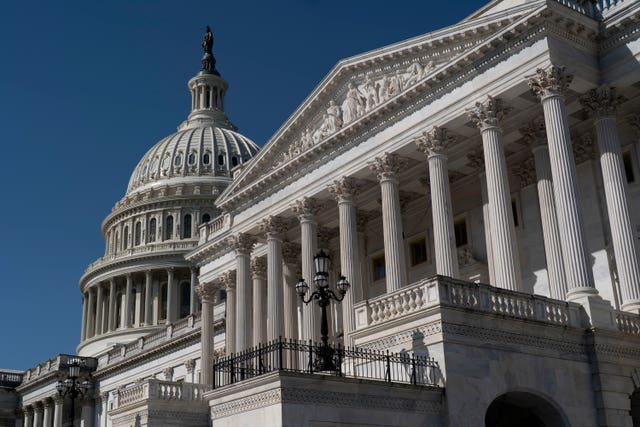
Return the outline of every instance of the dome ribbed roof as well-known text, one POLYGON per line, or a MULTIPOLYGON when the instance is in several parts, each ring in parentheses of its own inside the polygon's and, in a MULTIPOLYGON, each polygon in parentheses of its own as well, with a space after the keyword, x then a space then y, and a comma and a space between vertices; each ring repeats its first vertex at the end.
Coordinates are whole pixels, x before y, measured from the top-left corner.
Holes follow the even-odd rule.
POLYGON ((232 130, 212 125, 208 126, 192 127, 179 131, 163 139, 153 146, 143 157, 136 167, 130 179, 126 195, 152 187, 182 182, 218 182, 222 176, 227 180, 231 177, 230 170, 236 166, 249 160, 259 151, 259 147, 251 140, 232 130))

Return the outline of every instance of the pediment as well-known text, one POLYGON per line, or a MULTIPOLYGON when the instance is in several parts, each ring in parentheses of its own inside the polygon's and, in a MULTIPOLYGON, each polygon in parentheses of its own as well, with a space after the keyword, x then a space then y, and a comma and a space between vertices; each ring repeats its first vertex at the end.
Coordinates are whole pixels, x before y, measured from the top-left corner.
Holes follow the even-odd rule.
MULTIPOLYGON (((348 132, 368 116, 379 115, 385 107, 399 102, 407 94, 429 81, 437 82, 457 60, 471 50, 495 37, 499 31, 545 2, 503 0, 507 3, 530 4, 531 8, 518 8, 518 12, 501 14, 497 17, 483 15, 467 19, 456 25, 349 58, 340 61, 274 135, 251 162, 217 200, 217 204, 224 209, 229 202, 248 187, 255 187, 257 182, 267 177, 284 175, 287 164, 299 161, 327 140, 338 134, 348 132)), ((493 2, 496 7, 503 2, 493 2)))

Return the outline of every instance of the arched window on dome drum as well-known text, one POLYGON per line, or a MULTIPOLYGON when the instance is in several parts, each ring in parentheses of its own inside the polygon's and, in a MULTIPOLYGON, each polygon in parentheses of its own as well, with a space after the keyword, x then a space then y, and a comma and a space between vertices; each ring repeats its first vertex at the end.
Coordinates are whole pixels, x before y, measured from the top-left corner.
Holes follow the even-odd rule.
POLYGON ((191 152, 188 157, 188 164, 190 165, 194 165, 196 162, 196 154, 195 152, 191 152))
POLYGON ((224 157, 221 153, 219 156, 218 154, 218 165, 224 165, 224 157))
POLYGON ((192 218, 191 214, 187 214, 184 216, 183 229, 183 238, 191 238, 192 234, 191 230, 192 226, 192 218))
POLYGON ((173 237, 173 216, 169 215, 166 219, 165 228, 165 240, 171 240, 173 237))
POLYGON ((210 155, 209 153, 205 153, 203 156, 203 164, 208 165, 210 164, 210 155))
POLYGON ((181 154, 177 154, 174 160, 174 166, 178 167, 180 166, 182 161, 182 157, 181 154))
POLYGON ((139 246, 141 243, 141 236, 142 232, 141 227, 141 222, 139 221, 137 221, 135 227, 135 233, 134 242, 135 246, 139 246))
POLYGON ((128 246, 128 235, 129 231, 128 226, 126 226, 124 227, 123 236, 123 250, 126 250, 128 246))
POLYGON ((149 227, 149 241, 151 242, 155 242, 156 240, 156 220, 157 219, 153 218, 150 220, 149 227))
POLYGON ((238 165, 238 160, 237 156, 233 155, 235 156, 232 156, 231 161, 233 167, 234 167, 238 165))
POLYGON ((184 318, 190 314, 190 282, 182 282, 180 286, 180 318, 184 318))
POLYGON ((211 219, 211 218, 210 214, 206 213, 202 215, 202 223, 206 223, 210 221, 211 219))

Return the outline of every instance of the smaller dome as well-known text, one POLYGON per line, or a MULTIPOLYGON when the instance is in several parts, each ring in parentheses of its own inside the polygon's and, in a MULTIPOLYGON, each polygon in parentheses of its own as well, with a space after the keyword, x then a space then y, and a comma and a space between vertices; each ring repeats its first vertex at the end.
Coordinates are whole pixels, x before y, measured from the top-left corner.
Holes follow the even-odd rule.
POLYGON ((168 185, 181 182, 208 183, 219 181, 223 177, 227 180, 231 178, 230 170, 239 165, 249 160, 258 152, 259 148, 254 142, 233 130, 213 125, 208 126, 190 127, 179 131, 163 139, 152 147, 143 157, 136 167, 130 179, 127 191, 127 195, 163 184, 168 185))

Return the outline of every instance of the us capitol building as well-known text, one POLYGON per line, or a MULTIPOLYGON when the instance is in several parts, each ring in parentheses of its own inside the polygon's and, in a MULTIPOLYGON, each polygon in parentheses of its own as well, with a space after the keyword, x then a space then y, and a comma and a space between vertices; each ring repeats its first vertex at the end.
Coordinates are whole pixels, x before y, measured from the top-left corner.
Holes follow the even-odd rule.
POLYGON ((640 61, 640 0, 494 0, 458 24, 340 61, 262 148, 240 133, 223 112, 227 83, 215 66, 212 31, 205 32, 201 70, 187 83, 192 96, 191 112, 176 132, 151 147, 134 170, 125 194, 102 223, 106 252, 79 278, 84 308, 77 355, 60 354, 25 371, 0 370, 0 426, 332 426, 640 426, 640 61))

